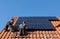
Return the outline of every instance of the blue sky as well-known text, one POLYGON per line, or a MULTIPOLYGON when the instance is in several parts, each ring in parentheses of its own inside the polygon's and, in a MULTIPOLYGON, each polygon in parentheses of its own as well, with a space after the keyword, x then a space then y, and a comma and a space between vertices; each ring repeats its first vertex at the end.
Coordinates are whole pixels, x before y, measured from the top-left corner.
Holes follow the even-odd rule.
POLYGON ((0 0, 0 31, 4 28, 8 20, 9 21, 10 20, 12 16, 60 16, 60 0, 0 0))

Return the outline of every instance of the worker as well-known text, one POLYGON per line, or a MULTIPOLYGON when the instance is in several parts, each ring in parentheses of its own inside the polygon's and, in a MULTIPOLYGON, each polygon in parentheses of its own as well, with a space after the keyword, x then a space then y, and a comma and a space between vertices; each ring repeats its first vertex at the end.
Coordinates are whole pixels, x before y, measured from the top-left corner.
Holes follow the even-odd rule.
POLYGON ((6 31, 8 31, 8 26, 11 32, 12 30, 13 32, 13 19, 11 19, 11 20, 7 22, 6 27, 6 31))
POLYGON ((21 22, 23 23, 19 25, 20 31, 19 30, 20 34, 21 35, 25 35, 26 33, 26 22, 24 21, 21 22))

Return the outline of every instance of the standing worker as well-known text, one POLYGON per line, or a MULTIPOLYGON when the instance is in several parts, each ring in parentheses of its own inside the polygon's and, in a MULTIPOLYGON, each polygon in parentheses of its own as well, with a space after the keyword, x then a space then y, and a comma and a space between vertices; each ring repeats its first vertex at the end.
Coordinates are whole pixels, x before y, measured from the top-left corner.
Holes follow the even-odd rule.
POLYGON ((21 35, 25 35, 26 33, 26 22, 24 21, 23 20, 22 24, 19 25, 20 31, 19 30, 20 34, 21 35))

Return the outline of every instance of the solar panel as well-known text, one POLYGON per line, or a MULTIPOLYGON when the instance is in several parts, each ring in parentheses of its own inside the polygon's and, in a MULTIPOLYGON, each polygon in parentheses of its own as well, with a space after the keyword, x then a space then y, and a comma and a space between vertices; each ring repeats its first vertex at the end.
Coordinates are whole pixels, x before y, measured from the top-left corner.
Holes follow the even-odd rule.
POLYGON ((49 21, 49 19, 56 19, 56 17, 19 17, 19 18, 15 26, 19 26, 19 24, 21 24, 23 20, 25 20, 29 26, 28 30, 29 29, 43 29, 41 30, 46 29, 55 29, 54 26, 53 27, 49 21))

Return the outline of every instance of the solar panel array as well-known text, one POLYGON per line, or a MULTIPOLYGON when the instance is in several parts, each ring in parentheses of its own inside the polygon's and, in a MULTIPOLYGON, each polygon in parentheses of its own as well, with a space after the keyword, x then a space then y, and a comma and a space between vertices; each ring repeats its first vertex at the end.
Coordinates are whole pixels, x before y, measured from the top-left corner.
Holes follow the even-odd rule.
POLYGON ((18 25, 21 24, 23 20, 26 21, 29 26, 28 30, 29 29, 55 29, 50 22, 49 19, 56 19, 56 17, 19 17, 18 22, 17 20, 16 26, 20 26, 18 25))

